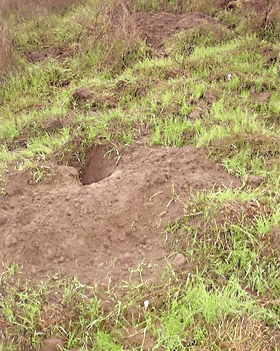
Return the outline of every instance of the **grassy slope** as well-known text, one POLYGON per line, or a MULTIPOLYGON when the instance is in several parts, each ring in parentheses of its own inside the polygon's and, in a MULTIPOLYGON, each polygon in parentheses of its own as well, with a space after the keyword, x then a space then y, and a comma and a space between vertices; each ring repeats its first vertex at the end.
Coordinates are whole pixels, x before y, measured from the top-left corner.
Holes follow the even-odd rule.
MULTIPOLYGON (((279 195, 280 166, 279 159, 280 133, 279 44, 276 29, 267 32, 265 41, 263 32, 243 36, 242 25, 235 29, 234 35, 220 43, 205 40, 211 36, 201 33, 190 38, 181 35, 173 42, 169 58, 154 58, 148 47, 135 36, 129 37, 124 27, 112 36, 110 12, 95 0, 84 4, 53 12, 49 8, 43 16, 24 15, 24 21, 12 13, 4 17, 10 28, 9 36, 18 69, 3 84, 0 91, 2 102, 0 108, 0 165, 2 181, 2 193, 5 193, 5 169, 12 163, 17 169, 32 168, 37 182, 47 176, 39 165, 45 159, 47 163, 54 152, 64 161, 75 155, 77 161, 82 161, 86 148, 94 142, 130 143, 149 131, 149 144, 181 146, 191 143, 207 149, 211 158, 221 163, 231 173, 241 178, 244 186, 237 191, 225 191, 195 194, 191 203, 186 204, 186 216, 165 230, 173 251, 183 253, 188 257, 191 273, 184 281, 178 276, 171 280, 164 276, 157 286, 149 287, 142 283, 132 289, 127 286, 125 298, 120 302, 109 287, 106 295, 99 295, 98 290, 81 286, 78 281, 63 282, 58 279, 34 287, 31 282, 21 282, 16 265, 10 266, 0 280, 0 322, 7 326, 1 350, 39 349, 43 340, 48 336, 64 338, 66 350, 76 346, 88 350, 115 350, 132 349, 177 350, 277 350, 274 335, 279 326, 279 253, 277 249, 280 216, 279 195), (61 46, 70 53, 66 58, 28 63, 22 58, 27 52, 61 46), (93 95, 86 101, 76 101, 72 93, 81 86, 86 87, 93 95), (245 184, 248 174, 262 176, 263 182, 256 191, 245 184), (50 117, 62 120, 61 126, 50 132, 43 125, 50 117), (141 305, 145 296, 150 296, 153 308, 145 311, 141 305), (192 47, 187 56, 185 50, 187 40, 192 40, 192 47)), ((221 11, 213 7, 206 10, 232 25, 238 13, 221 11)))

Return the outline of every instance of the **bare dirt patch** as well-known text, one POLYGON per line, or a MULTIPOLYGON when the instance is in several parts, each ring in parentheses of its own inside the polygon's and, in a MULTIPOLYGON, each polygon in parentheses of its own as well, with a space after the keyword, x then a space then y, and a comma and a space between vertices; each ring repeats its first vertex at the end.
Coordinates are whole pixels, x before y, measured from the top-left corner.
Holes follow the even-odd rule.
POLYGON ((7 188, 8 195, 1 197, 0 213, 1 223, 1 263, 8 264, 18 262, 23 273, 30 277, 42 279, 60 272, 67 276, 77 276, 82 283, 91 284, 97 283, 106 286, 110 279, 114 284, 129 278, 129 269, 138 266, 142 261, 143 279, 152 279, 167 265, 166 258, 170 253, 164 245, 165 239, 162 231, 169 222, 181 217, 184 213, 184 205, 188 200, 190 193, 221 186, 240 186, 239 181, 227 174, 222 167, 206 159, 205 153, 193 146, 181 148, 159 147, 147 148, 139 144, 117 151, 106 147, 96 146, 89 150, 86 163, 80 174, 76 168, 64 166, 56 166, 52 169, 54 176, 49 181, 34 185, 26 174, 18 173, 10 173, 7 188))
POLYGON ((199 29, 207 26, 211 26, 211 30, 216 33, 216 35, 220 37, 223 29, 225 29, 219 21, 212 17, 199 12, 184 14, 175 14, 163 12, 154 13, 148 12, 140 12, 133 15, 141 37, 145 39, 148 45, 157 50, 164 49, 164 43, 168 38, 181 31, 187 31, 194 28, 199 29))
POLYGON ((65 58, 73 56, 76 52, 76 50, 74 49, 65 48, 61 47, 54 47, 52 48, 45 48, 39 51, 31 51, 26 54, 25 57, 28 62, 33 62, 31 63, 39 62, 51 59, 65 59, 65 58))

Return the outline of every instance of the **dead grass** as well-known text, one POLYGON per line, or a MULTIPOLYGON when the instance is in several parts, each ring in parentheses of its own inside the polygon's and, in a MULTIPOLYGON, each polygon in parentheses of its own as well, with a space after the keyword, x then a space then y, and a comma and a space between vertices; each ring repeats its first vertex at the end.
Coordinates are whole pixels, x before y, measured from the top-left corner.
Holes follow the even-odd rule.
POLYGON ((52 0, 42 1, 30 0, 23 2, 19 0, 4 0, 0 4, 0 16, 3 20, 1 27, 0 41, 3 49, 0 54, 0 79, 9 75, 11 64, 16 65, 18 60, 11 60, 14 56, 23 57, 32 62, 43 60, 46 56, 56 58, 60 55, 61 47, 51 46, 53 38, 60 34, 62 38, 72 37, 69 43, 65 41, 61 43, 64 52, 72 52, 75 47, 74 53, 91 53, 90 59, 97 70, 120 71, 139 58, 139 51, 141 57, 141 46, 143 50, 143 57, 146 57, 147 49, 139 37, 139 31, 135 22, 128 9, 122 0, 104 2, 100 1, 93 2, 87 9, 85 13, 76 18, 81 29, 80 33, 59 33, 64 28, 57 28, 57 22, 51 23, 54 14, 62 16, 73 6, 86 4, 88 0, 52 0), (30 23, 30 30, 34 30, 34 38, 30 32, 28 40, 17 41, 18 31, 21 23, 25 24, 30 23), (40 34, 36 36, 36 28, 40 29, 40 34), (57 33, 52 35, 53 27, 57 33), (7 29, 10 28, 11 34, 7 29))
POLYGON ((204 12, 210 12, 218 8, 225 7, 231 0, 208 0, 207 2, 204 0, 188 1, 188 2, 180 0, 175 2, 166 0, 148 1, 150 0, 134 0, 132 1, 126 1, 127 5, 131 11, 165 11, 175 13, 181 13, 197 11, 204 12))
MULTIPOLYGON (((122 0, 115 1, 110 1, 103 5, 100 1, 99 9, 103 18, 103 28, 107 28, 104 36, 102 40, 102 44, 106 53, 103 59, 102 66, 111 66, 113 71, 120 71, 127 67, 135 58, 140 59, 139 54, 141 45, 139 30, 133 17, 131 16, 128 8, 122 0)), ((144 47, 144 57, 146 57, 146 52, 144 47)))
POLYGON ((256 133, 253 135, 248 135, 245 133, 241 135, 239 134, 237 135, 233 134, 228 137, 220 139, 212 140, 210 146, 210 154, 214 159, 218 159, 222 156, 223 157, 231 157, 235 154, 237 149, 239 150, 243 148, 247 149, 250 148, 252 156, 261 156, 265 158, 270 158, 279 157, 279 153, 280 141, 277 136, 273 137, 263 135, 256 133))
POLYGON ((0 53, 0 80, 1 82, 1 77, 5 77, 12 68, 15 63, 15 60, 13 48, 9 37, 8 27, 5 22, 1 22, 3 23, 0 23, 0 44, 1 48, 0 53))
POLYGON ((16 57, 16 53, 17 49, 14 45, 9 32, 9 28, 11 29, 9 22, 9 17, 12 16, 16 18, 16 21, 20 23, 27 19, 37 19, 40 17, 46 16, 48 12, 63 13, 66 9, 75 4, 79 4, 84 2, 84 0, 27 0, 23 1, 19 0, 2 0, 0 3, 0 42, 1 46, 0 55, 0 81, 7 77, 11 72, 12 68, 15 68, 18 64, 18 60, 16 57))
POLYGON ((247 316, 243 317, 238 319, 229 317, 224 320, 220 325, 217 333, 215 329, 215 331, 211 333, 211 337, 216 345, 223 350, 234 351, 249 351, 254 350, 258 351, 267 350, 275 351, 275 340, 274 340, 271 332, 265 325, 258 320, 254 320, 254 319, 247 316))
POLYGON ((14 14, 20 19, 28 18, 32 16, 40 14, 44 14, 49 11, 62 12, 66 10, 70 6, 84 2, 84 0, 27 0, 23 1, 19 0, 4 0, 0 2, 0 7, 1 15, 4 17, 14 14))

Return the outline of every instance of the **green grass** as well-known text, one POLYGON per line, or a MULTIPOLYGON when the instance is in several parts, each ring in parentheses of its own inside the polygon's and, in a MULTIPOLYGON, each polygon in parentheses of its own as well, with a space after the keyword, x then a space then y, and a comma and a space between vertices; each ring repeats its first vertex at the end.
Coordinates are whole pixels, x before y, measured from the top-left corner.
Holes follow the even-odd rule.
POLYGON ((96 288, 82 286, 76 279, 62 283, 58 276, 47 283, 42 282, 34 287, 27 282, 22 286, 20 279, 13 266, 8 268, 7 273, 2 278, 0 303, 2 315, 6 322, 5 336, 14 335, 10 340, 10 351, 17 345, 17 350, 23 349, 25 342, 36 350, 44 337, 49 336, 64 340, 66 349, 83 346, 85 350, 99 349, 114 350, 124 350, 123 342, 133 350, 138 350, 133 345, 133 333, 129 334, 129 329, 140 335, 143 347, 148 339, 154 350, 163 348, 168 350, 198 347, 208 347, 212 350, 223 349, 226 338, 224 334, 225 330, 231 335, 232 341, 241 349, 249 343, 253 350, 272 342, 269 330, 264 324, 279 327, 279 321, 276 310, 272 307, 264 307, 257 298, 245 291, 236 277, 232 276, 222 287, 218 287, 209 277, 202 278, 201 274, 190 274, 185 283, 179 285, 171 280, 159 288, 155 286, 148 311, 144 309, 143 304, 145 297, 145 286, 137 289, 137 297, 131 296, 130 292, 121 300, 115 297, 110 304, 110 312, 104 309, 106 301, 96 288), (255 340, 250 340, 250 334, 256 330, 256 325, 262 333, 262 337, 255 340), (55 293, 55 301, 50 300, 55 293), (19 284, 22 288, 19 292, 18 288, 19 284), (244 324, 245 328, 240 328, 244 324))
POLYGON ((117 289, 109 286, 105 294, 96 287, 83 286, 75 279, 67 281, 58 275, 38 284, 23 278, 16 263, 6 268, 0 279, 0 319, 1 333, 0 350, 39 350, 44 340, 49 337, 63 339, 65 351, 75 347, 84 350, 280 350, 275 338, 280 326, 279 311, 280 273, 278 239, 280 217, 279 196, 280 104, 279 71, 280 51, 278 22, 273 20, 265 31, 253 13, 243 18, 238 7, 231 10, 215 8, 214 0, 206 5, 201 1, 181 7, 173 1, 133 1, 128 5, 137 10, 200 11, 214 15, 228 26, 219 37, 202 29, 178 34, 174 39, 166 41, 168 57, 160 58, 125 25, 114 36, 112 12, 120 3, 109 2, 106 8, 100 1, 68 2, 67 6, 45 8, 43 13, 30 13, 23 7, 3 14, 3 30, 7 51, 12 47, 12 69, 7 62, 0 89, 0 193, 6 195, 6 174, 11 167, 20 170, 31 169, 35 183, 43 181, 51 172, 50 164, 55 154, 64 164, 71 160, 83 164, 87 148, 99 141, 129 145, 147 135, 146 144, 179 147, 191 144, 205 149, 209 157, 241 180, 242 185, 238 190, 226 189, 195 193, 191 201, 185 204, 184 216, 177 222, 169 224, 163 233, 172 256, 181 253, 186 257, 188 269, 183 275, 174 271, 170 264, 159 281, 150 286, 141 279, 141 265, 131 268, 131 281, 122 283, 123 295, 118 297, 117 289), (61 47, 68 53, 67 57, 30 62, 24 60, 27 53, 61 47), (92 94, 87 100, 76 100, 72 92, 83 86, 92 94), (263 181, 257 189, 252 189, 246 182, 248 174, 261 176, 263 181), (52 118, 61 119, 61 125, 50 130, 45 125, 52 118), (143 303, 149 299, 149 308, 145 310, 143 303))

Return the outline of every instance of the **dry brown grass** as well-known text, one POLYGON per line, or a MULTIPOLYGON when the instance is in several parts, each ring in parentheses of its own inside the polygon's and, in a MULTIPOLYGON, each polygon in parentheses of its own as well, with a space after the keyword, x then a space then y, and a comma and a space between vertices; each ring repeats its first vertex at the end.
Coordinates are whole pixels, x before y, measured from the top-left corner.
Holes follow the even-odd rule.
POLYGON ((101 20, 98 27, 102 29, 99 36, 91 36, 94 40, 93 45, 97 45, 97 40, 102 47, 103 54, 102 65, 103 70, 106 67, 112 71, 118 71, 124 68, 132 61, 136 59, 140 59, 138 50, 140 43, 140 33, 134 18, 131 16, 131 12, 124 0, 110 0, 105 3, 102 0, 97 3, 96 9, 101 15, 101 20))
POLYGON ((75 4, 83 3, 86 0, 24 0, 26 1, 18 0, 0 0, 0 43, 1 47, 0 54, 0 81, 2 80, 10 74, 13 67, 16 67, 17 63, 16 54, 16 49, 13 44, 9 30, 9 28, 12 29, 12 25, 10 25, 9 20, 10 16, 16 19, 16 21, 20 23, 26 19, 36 19, 44 16, 53 10, 57 13, 63 13, 66 9, 75 4))
POLYGON ((126 0, 127 5, 131 11, 165 11, 175 13, 183 13, 196 11, 203 12, 208 12, 214 9, 224 8, 231 0, 210 0, 206 1, 204 0, 188 1, 178 0, 174 2, 166 0, 158 0, 154 1, 146 0, 126 0))
POLYGON ((0 45, 1 49, 0 52, 0 79, 8 75, 15 63, 15 58, 11 41, 10 40, 7 24, 3 21, 0 25, 0 45))
POLYGON ((38 14, 43 14, 49 11, 53 11, 62 12, 67 8, 75 4, 84 2, 84 0, 24 0, 26 1, 18 0, 1 0, 0 6, 1 16, 5 17, 12 13, 16 14, 17 18, 24 18, 32 16, 38 14))

